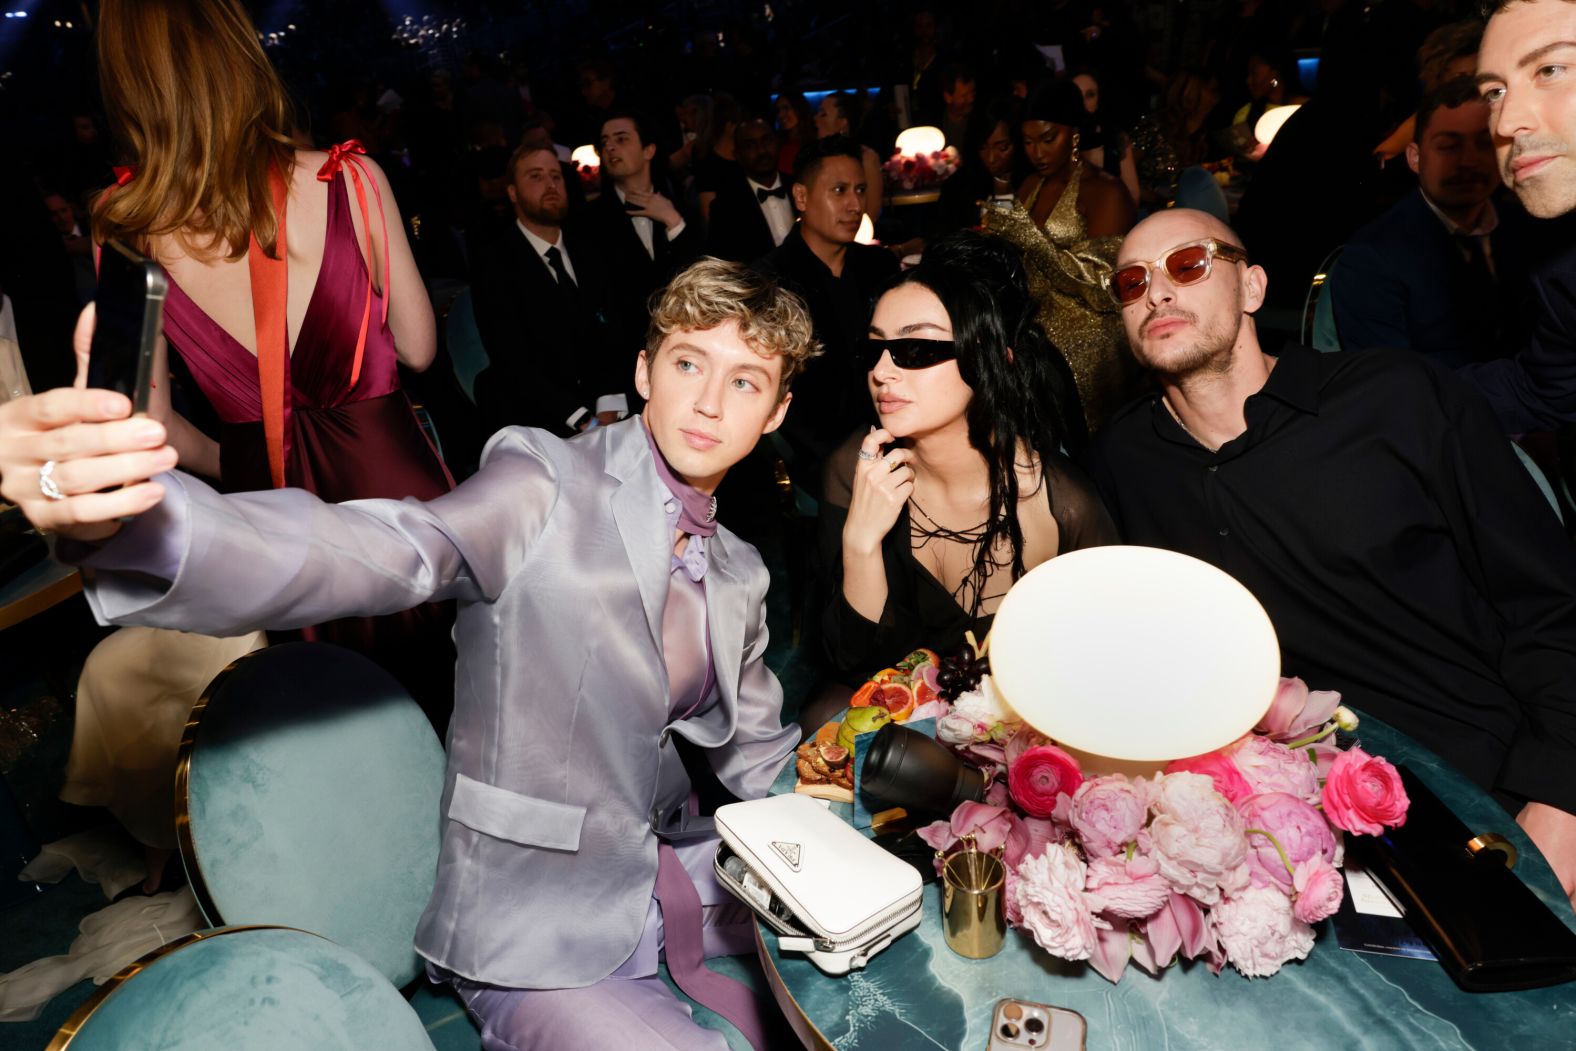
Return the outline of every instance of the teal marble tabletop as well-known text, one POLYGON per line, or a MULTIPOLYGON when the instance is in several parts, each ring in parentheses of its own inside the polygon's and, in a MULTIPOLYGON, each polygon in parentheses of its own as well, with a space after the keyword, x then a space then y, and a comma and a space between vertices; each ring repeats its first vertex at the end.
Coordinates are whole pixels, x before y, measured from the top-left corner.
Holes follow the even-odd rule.
MULTIPOLYGON (((800 955, 779 953, 774 934, 763 927, 764 958, 803 1016, 837 1051, 890 1051, 937 1048, 949 1051, 984 1051, 993 1007, 1000 997, 1018 997, 1078 1010, 1088 1021, 1088 1051, 1175 1049, 1373 1049, 1576 1049, 1576 983, 1522 992, 1484 994, 1463 992, 1436 962, 1350 952, 1338 946, 1329 920, 1319 926, 1316 947, 1305 961, 1291 963, 1270 979, 1247 979, 1228 967, 1218 976, 1187 960, 1155 978, 1133 966, 1115 986, 1084 965, 1057 960, 1039 949, 1028 935, 1010 929, 1004 951, 989 960, 973 961, 954 954, 942 939, 939 886, 926 886, 924 922, 858 971, 840 979, 826 976, 800 955)), ((1365 750, 1409 767, 1474 831, 1502 833, 1521 853, 1515 870, 1568 927, 1576 931, 1576 919, 1550 868, 1512 819, 1493 799, 1431 752, 1373 717, 1365 717, 1356 735, 1365 750)), ((778 788, 791 790, 792 766, 778 788)))

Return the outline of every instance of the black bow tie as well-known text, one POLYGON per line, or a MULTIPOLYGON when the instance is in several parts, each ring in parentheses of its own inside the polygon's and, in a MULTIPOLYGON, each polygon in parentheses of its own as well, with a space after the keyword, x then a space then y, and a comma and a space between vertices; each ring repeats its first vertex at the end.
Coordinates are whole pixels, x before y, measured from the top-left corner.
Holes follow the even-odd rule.
POLYGON ((777 197, 787 200, 787 186, 780 183, 775 189, 765 189, 757 187, 755 192, 758 203, 764 203, 768 198, 777 197))

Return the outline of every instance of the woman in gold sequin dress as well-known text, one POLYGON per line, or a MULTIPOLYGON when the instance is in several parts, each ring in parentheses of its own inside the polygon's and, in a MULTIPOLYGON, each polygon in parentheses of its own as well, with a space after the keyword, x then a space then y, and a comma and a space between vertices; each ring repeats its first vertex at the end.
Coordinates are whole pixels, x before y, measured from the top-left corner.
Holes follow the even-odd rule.
POLYGON ((1128 349, 1119 312, 1101 283, 1113 264, 1121 238, 1136 220, 1132 200, 1118 180, 1077 160, 1078 127, 1085 113, 1078 87, 1068 82, 1053 82, 1036 91, 1027 104, 1020 129, 1024 150, 1033 170, 1018 190, 1017 199, 1009 210, 991 209, 985 213, 984 227, 1016 244, 1025 255, 1042 325, 1066 360, 1076 382, 1087 428, 1092 434, 1114 410, 1142 390, 1143 375, 1128 349))

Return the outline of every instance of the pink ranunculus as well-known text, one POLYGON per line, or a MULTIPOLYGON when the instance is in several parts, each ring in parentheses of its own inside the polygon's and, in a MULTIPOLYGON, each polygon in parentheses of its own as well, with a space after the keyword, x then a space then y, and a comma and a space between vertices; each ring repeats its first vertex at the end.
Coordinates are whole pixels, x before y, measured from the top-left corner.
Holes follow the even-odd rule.
POLYGON ((1311 925, 1331 916, 1339 909, 1344 895, 1344 884, 1341 872, 1321 856, 1316 856, 1297 864, 1294 877, 1296 896, 1293 902, 1293 913, 1298 920, 1311 925))
POLYGON ((1317 857, 1333 865, 1340 861, 1341 847, 1325 816, 1311 805, 1288 793, 1272 792, 1252 796, 1238 807, 1246 828, 1260 830, 1274 837, 1276 842, 1272 843, 1266 836, 1250 832, 1248 860, 1253 882, 1258 885, 1274 886, 1289 894, 1293 883, 1293 872, 1287 868, 1317 857))
POLYGON ((1210 911, 1211 923, 1226 958, 1239 972, 1248 977, 1267 977, 1276 973, 1287 961, 1306 958, 1314 943, 1314 933, 1311 927, 1294 916, 1290 899, 1278 888, 1253 886, 1224 899, 1210 911))
POLYGON ((1140 848, 1152 854, 1161 872, 1176 892, 1187 894, 1206 906, 1249 885, 1250 876, 1246 862, 1248 850, 1242 819, 1235 808, 1214 789, 1212 779, 1200 774, 1185 772, 1157 777, 1151 791, 1151 809, 1156 816, 1139 840, 1140 848))
MULTIPOLYGON (((1283 792, 1311 802, 1319 800, 1318 767, 1305 751, 1292 751, 1284 745, 1257 735, 1249 735, 1234 745, 1231 754, 1232 761, 1251 790, 1248 795, 1276 792, 1283 792)), ((1233 803, 1241 803, 1242 799, 1233 799, 1233 803)))
POLYGON ((1060 958, 1073 961, 1088 959, 1094 950, 1098 926, 1109 925, 1093 914, 1084 894, 1085 866, 1070 847, 1061 846, 1049 849, 1040 856, 1028 858, 1019 866, 1014 891, 1022 925, 1042 948, 1060 958))
POLYGON ((1008 764, 1008 784, 1012 797, 1025 812, 1034 817, 1049 818, 1054 814, 1058 795, 1075 793, 1083 779, 1078 764, 1068 753, 1053 745, 1038 745, 1025 750, 1008 764))
POLYGON ((1267 711, 1256 727, 1257 731, 1281 741, 1298 739, 1329 722, 1340 701, 1340 694, 1332 691, 1310 691, 1306 683, 1299 678, 1282 678, 1275 697, 1267 711))
POLYGON ((1093 858, 1117 854, 1136 838, 1147 818, 1147 803, 1144 793, 1124 776, 1115 774, 1097 777, 1083 782, 1069 798, 1065 820, 1078 835, 1087 856, 1093 858))
POLYGON ((1384 758, 1371 756, 1355 745, 1337 756, 1330 768, 1323 792, 1324 812, 1331 824, 1345 831, 1359 834, 1378 835, 1387 827, 1401 827, 1405 822, 1409 801, 1397 770, 1384 758))
POLYGON ((1253 794, 1253 790, 1233 761, 1227 750, 1223 749, 1200 755, 1172 761, 1165 768, 1165 773, 1193 772, 1210 777, 1214 783, 1215 790, 1234 804, 1253 794))
POLYGON ((1101 857, 1088 862, 1085 888, 1090 906, 1094 911, 1128 919, 1141 920, 1153 914, 1168 902, 1171 892, 1169 884, 1159 873, 1159 866, 1151 857, 1136 855, 1130 859, 1119 857, 1101 857))

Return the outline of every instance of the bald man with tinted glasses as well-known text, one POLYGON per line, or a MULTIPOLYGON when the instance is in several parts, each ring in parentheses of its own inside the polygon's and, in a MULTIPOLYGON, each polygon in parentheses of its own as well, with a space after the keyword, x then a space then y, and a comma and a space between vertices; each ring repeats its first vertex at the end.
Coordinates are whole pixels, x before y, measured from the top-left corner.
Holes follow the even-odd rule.
POLYGON ((1096 438, 1092 468, 1101 493, 1127 542, 1177 550, 1217 565, 1247 586, 1267 609, 1281 641, 1284 673, 1342 693, 1348 702, 1389 722, 1442 755, 1502 802, 1546 854, 1570 895, 1576 866, 1576 554, 1480 397, 1458 380, 1409 353, 1381 350, 1326 355, 1293 346, 1272 357, 1259 344, 1253 313, 1263 304, 1268 276, 1250 261, 1232 230, 1204 213, 1173 209, 1144 220, 1125 239, 1108 286, 1119 303, 1133 353, 1156 380, 1156 390, 1117 413, 1096 438))

